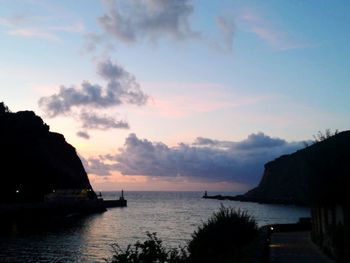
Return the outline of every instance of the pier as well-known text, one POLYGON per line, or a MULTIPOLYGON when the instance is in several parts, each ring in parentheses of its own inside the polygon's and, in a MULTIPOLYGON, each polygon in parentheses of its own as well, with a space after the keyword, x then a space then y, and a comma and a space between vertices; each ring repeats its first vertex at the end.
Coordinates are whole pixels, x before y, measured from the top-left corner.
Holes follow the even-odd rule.
POLYGON ((127 207, 127 201, 124 197, 124 192, 122 189, 121 193, 121 197, 120 195, 119 199, 111 200, 104 200, 102 197, 101 192, 99 195, 99 199, 101 199, 105 208, 122 207, 127 207))
POLYGON ((123 199, 124 200, 118 199, 120 200, 103 200, 103 204, 105 208, 122 207, 127 207, 127 200, 123 199))

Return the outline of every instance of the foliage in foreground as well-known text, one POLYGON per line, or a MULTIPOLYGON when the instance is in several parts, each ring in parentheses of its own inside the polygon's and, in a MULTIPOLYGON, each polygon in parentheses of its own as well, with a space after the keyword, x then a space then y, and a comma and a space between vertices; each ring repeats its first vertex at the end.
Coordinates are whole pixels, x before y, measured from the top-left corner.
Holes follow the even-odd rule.
POLYGON ((148 239, 142 243, 137 242, 133 245, 128 245, 126 249, 123 249, 117 244, 112 245, 113 251, 113 257, 106 261, 110 263, 151 263, 155 262, 162 263, 195 263, 199 262, 203 263, 208 262, 222 263, 227 262, 244 262, 249 252, 249 248, 258 234, 258 229, 255 220, 245 212, 221 206, 220 210, 214 214, 209 220, 201 225, 193 234, 187 248, 171 249, 166 249, 163 245, 161 240, 157 238, 156 233, 147 233, 148 239))
POLYGON ((254 219, 244 211, 236 210, 222 206, 220 210, 211 217, 208 221, 201 226, 194 233, 191 240, 188 245, 189 256, 190 262, 236 262, 245 257, 246 249, 251 244, 258 233, 257 225, 254 219))
POLYGON ((187 254, 184 248, 174 249, 176 248, 167 250, 163 245, 161 239, 157 238, 156 233, 152 233, 146 232, 148 239, 142 243, 138 241, 132 246, 128 245, 126 249, 122 249, 117 243, 112 245, 113 252, 114 254, 111 260, 106 260, 107 262, 114 263, 151 263, 155 262, 160 263, 183 263, 187 262, 187 254))

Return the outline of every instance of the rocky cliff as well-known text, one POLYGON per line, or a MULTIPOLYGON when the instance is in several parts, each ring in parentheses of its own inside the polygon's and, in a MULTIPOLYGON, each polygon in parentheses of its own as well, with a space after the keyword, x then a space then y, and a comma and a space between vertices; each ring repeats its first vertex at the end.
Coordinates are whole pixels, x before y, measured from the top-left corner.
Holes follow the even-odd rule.
POLYGON ((272 203, 287 203, 308 205, 313 203, 322 202, 347 202, 350 198, 350 131, 346 131, 333 136, 323 141, 314 144, 308 147, 289 155, 282 156, 266 164, 263 176, 258 186, 238 198, 248 201, 254 201, 272 203))
POLYGON ((92 189, 86 173, 74 147, 67 143, 63 135, 49 131, 49 126, 45 124, 41 118, 37 116, 31 111, 21 111, 16 113, 12 113, 5 109, 3 102, 0 110, 0 175, 1 181, 0 198, 0 202, 4 202, 20 200, 23 201, 41 201, 47 193, 51 193, 56 189, 92 189))

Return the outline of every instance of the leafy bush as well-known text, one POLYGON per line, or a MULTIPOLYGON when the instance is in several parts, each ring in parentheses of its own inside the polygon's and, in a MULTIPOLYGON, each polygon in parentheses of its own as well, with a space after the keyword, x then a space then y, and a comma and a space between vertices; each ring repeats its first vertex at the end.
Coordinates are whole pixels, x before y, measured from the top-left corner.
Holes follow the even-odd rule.
POLYGON ((153 262, 162 263, 186 263, 188 258, 185 249, 181 248, 177 249, 173 249, 167 250, 163 245, 161 239, 157 238, 156 233, 152 233, 146 232, 148 239, 142 243, 138 241, 132 246, 128 245, 126 249, 122 249, 118 244, 112 244, 113 254, 114 254, 111 260, 106 260, 106 262, 113 263, 155 263, 153 262))
POLYGON ((194 263, 201 262, 240 262, 240 260, 246 256, 247 249, 252 243, 258 234, 258 229, 255 220, 244 211, 227 208, 221 205, 221 209, 212 216, 208 221, 198 228, 192 236, 192 240, 188 243, 189 260, 194 263))

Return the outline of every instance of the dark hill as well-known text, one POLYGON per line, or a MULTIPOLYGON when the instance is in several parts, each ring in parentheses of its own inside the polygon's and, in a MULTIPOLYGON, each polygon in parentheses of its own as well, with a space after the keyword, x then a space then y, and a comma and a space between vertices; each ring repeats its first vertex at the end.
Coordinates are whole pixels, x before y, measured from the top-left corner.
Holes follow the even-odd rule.
POLYGON ((282 156, 273 161, 265 164, 265 170, 261 181, 257 187, 238 197, 243 200, 273 203, 290 203, 307 205, 320 202, 331 202, 343 203, 350 199, 350 131, 346 131, 333 136, 323 141, 314 144, 306 148, 289 155, 282 156))
POLYGON ((45 124, 41 118, 37 116, 31 111, 22 111, 15 113, 11 113, 1 102, 0 113, 0 175, 1 179, 0 202, 17 201, 41 201, 47 193, 51 193, 57 189, 92 189, 86 173, 74 147, 67 143, 63 135, 49 131, 49 126, 45 124))

